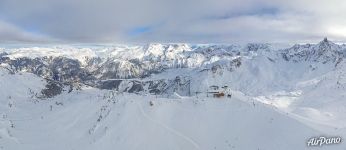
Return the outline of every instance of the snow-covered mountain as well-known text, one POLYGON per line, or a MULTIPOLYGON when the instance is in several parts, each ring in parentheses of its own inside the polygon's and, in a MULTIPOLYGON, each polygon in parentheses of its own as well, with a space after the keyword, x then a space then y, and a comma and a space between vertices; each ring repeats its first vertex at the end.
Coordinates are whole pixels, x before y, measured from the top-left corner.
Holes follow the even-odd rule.
MULTIPOLYGON (((316 44, 297 44, 288 48, 269 44, 255 43, 243 45, 202 45, 180 44, 150 44, 142 46, 124 45, 89 47, 58 46, 50 47, 0 48, 0 105, 2 118, 0 122, 0 148, 5 149, 139 149, 251 149, 307 149, 306 142, 309 138, 322 135, 346 137, 346 103, 345 99, 346 77, 346 45, 340 45, 326 39, 316 44)), ((323 146, 322 149, 343 149, 346 145, 340 144, 323 146)))

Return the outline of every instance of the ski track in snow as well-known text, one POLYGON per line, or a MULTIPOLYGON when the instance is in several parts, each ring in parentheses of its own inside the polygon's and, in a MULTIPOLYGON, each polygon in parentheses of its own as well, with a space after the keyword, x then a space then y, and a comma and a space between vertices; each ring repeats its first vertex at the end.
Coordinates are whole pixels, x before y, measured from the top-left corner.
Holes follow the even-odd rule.
POLYGON ((145 112, 142 106, 142 105, 137 102, 136 103, 137 105, 140 110, 141 114, 146 118, 152 122, 159 125, 165 129, 169 131, 179 137, 180 137, 185 140, 191 144, 196 148, 194 149, 198 149, 199 150, 200 148, 199 144, 198 144, 191 138, 172 128, 163 123, 152 118, 146 113, 145 112))
MULTIPOLYGON (((0 149, 11 149, 6 146, 6 139, 19 141, 19 144, 7 143, 13 149, 39 149, 42 144, 54 144, 46 146, 56 149, 62 149, 53 141, 42 142, 42 139, 53 139, 62 142, 67 138, 67 144, 78 147, 83 144, 71 142, 83 142, 84 125, 89 129, 88 124, 91 118, 78 114, 78 121, 68 115, 56 119, 52 116, 69 114, 69 110, 76 115, 75 107, 82 113, 89 107, 81 99, 100 101, 103 93, 92 86, 80 91, 89 94, 84 96, 77 93, 69 98, 68 109, 60 110, 63 112, 49 112, 45 104, 40 107, 31 107, 23 102, 28 99, 32 99, 33 93, 40 93, 48 85, 44 77, 53 77, 48 73, 57 69, 80 70, 90 67, 88 71, 92 72, 101 67, 100 73, 92 74, 107 88, 114 89, 113 85, 105 84, 119 81, 118 91, 125 92, 132 88, 137 90, 137 84, 144 89, 142 93, 147 93, 149 89, 147 82, 157 86, 154 90, 165 91, 162 95, 165 104, 171 100, 178 101, 180 106, 167 105, 168 110, 158 109, 169 114, 180 112, 184 115, 188 112, 195 112, 200 109, 201 114, 191 113, 193 117, 206 114, 215 115, 208 118, 216 121, 202 126, 198 131, 206 132, 207 137, 198 136, 200 132, 184 132, 187 128, 173 125, 181 123, 179 118, 173 122, 164 120, 143 101, 134 98, 134 106, 123 108, 131 110, 127 117, 139 116, 139 120, 147 122, 151 129, 155 130, 152 126, 162 128, 162 132, 153 137, 159 139, 153 143, 159 143, 168 136, 173 139, 173 144, 183 144, 191 149, 203 149, 222 148, 225 137, 223 131, 227 131, 227 139, 237 133, 242 139, 232 142, 239 150, 260 149, 254 144, 248 144, 247 138, 253 138, 257 140, 266 142, 263 149, 280 149, 275 146, 282 146, 281 149, 307 149, 296 144, 303 144, 305 138, 319 134, 346 137, 345 97, 346 81, 346 63, 345 59, 346 45, 336 45, 326 39, 320 43, 312 45, 299 45, 286 49, 274 49, 264 44, 241 47, 226 46, 198 46, 194 48, 183 44, 166 45, 158 44, 136 47, 120 46, 101 48, 76 48, 70 47, 0 49, 0 95, 0 110, 7 116, 0 119, 0 149), (39 66, 32 60, 46 56, 68 58, 65 62, 51 62, 44 59, 38 62, 47 65, 47 72, 35 75, 29 70, 37 70, 39 66), (46 127, 48 134, 36 133, 43 130, 40 125, 43 116, 59 123, 70 123, 69 126, 55 129, 55 124, 46 127), (223 92, 232 94, 232 99, 209 98, 213 101, 208 100, 209 92, 223 92), (153 71, 161 70, 144 78, 137 78, 137 73, 147 69, 153 71), (294 145, 281 144, 281 137, 286 136, 286 131, 282 132, 283 127, 288 130, 286 140, 294 145), (267 120, 262 119, 269 119, 270 124, 275 120, 283 120, 272 128, 268 128, 267 120), (89 58, 99 57, 103 59, 93 65, 88 65, 88 61, 94 63, 89 58), (8 108, 9 102, 19 103, 18 109, 8 108), (74 61, 68 59, 79 60, 81 67, 68 64, 74 61), (72 137, 63 132, 57 133, 61 129, 75 133, 72 137), (277 143, 264 140, 266 136, 275 139, 277 143), (1 61, 2 56, 10 57, 11 61, 1 61), (20 124, 13 129, 9 127, 10 123, 20 124), (162 65, 169 69, 164 70, 154 67, 162 65), (129 60, 137 60, 142 61, 143 65, 138 64, 129 60), (219 132, 213 133, 204 129, 214 129, 219 132), (227 123, 232 123, 235 128, 228 128, 227 123), (265 137, 255 135, 255 133, 265 133, 265 137), (59 68, 49 66, 64 65, 68 68, 63 67, 59 68), (118 73, 120 77, 112 76, 105 75, 118 73), (193 107, 187 107, 189 103, 194 103, 193 107), (241 122, 227 122, 234 119, 241 122), (12 137, 7 131, 14 131, 12 137), (1 148, 4 140, 6 148, 1 148), (31 60, 20 59, 27 57, 31 60), (79 122, 81 127, 76 128, 79 122), (300 138, 297 143, 295 138, 300 138), (192 97, 196 91, 196 97, 192 97), (339 62, 340 57, 344 60, 339 62)), ((119 149, 125 149, 132 144, 133 137, 128 135, 136 132, 125 130, 125 136, 119 139, 119 145, 101 145, 107 149, 115 146, 119 149), (126 148, 118 148, 124 145, 126 148)), ((100 129, 93 139, 96 146, 100 146, 95 141, 103 134, 100 129)), ((188 128, 190 116, 183 118, 188 128)), ((59 71, 60 74, 69 75, 72 71, 59 71)), ((116 125, 120 127, 128 125, 120 121, 116 125)), ((107 117, 108 113, 101 110, 102 117, 107 117)), ((102 125, 97 123, 94 132, 102 125)), ((345 145, 336 147, 344 150, 345 145)), ((58 100, 64 97, 57 97, 51 99, 58 100)), ((151 132, 142 134, 146 137, 151 132)), ((61 95, 68 94, 64 91, 61 95)), ((328 147, 322 149, 334 149, 328 147)), ((135 124, 133 129, 137 129, 135 124)))

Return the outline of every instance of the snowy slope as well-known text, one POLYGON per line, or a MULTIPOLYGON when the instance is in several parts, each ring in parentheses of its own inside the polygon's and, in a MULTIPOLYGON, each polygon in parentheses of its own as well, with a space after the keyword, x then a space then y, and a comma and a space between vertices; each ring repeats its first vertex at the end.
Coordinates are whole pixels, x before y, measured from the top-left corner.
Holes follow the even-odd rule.
MULTIPOLYGON (((209 98, 198 99, 194 98, 173 99, 157 98, 151 96, 145 97, 128 94, 118 95, 114 92, 97 90, 92 88, 86 88, 81 91, 60 95, 48 101, 41 101, 37 102, 29 101, 27 97, 13 99, 14 106, 4 108, 7 117, 2 120, 3 123, 9 121, 14 124, 13 128, 6 124, 2 124, 2 130, 8 130, 9 135, 1 135, 5 140, 0 141, 3 149, 105 149, 111 149, 115 147, 121 149, 248 149, 305 149, 305 139, 313 135, 318 135, 324 133, 311 128, 288 115, 279 113, 266 106, 257 102, 253 105, 251 101, 241 100, 237 97, 231 100, 225 99, 217 100, 209 98), (153 106, 149 106, 149 101, 154 102, 153 106)), ((23 83, 27 75, 22 75, 15 80, 23 83)), ((1 79, 4 84, 14 80, 2 80, 10 75, 4 75, 1 79)), ((17 95, 16 91, 7 95, 17 95)), ((25 91, 25 85, 20 89, 25 91)), ((41 85, 38 81, 35 85, 41 85)))
MULTIPOLYGON (((299 45, 287 48, 278 48, 274 45, 266 44, 226 45, 152 44, 141 46, 120 45, 99 47, 76 47, 70 46, 11 48, 0 49, 0 130, 0 148, 9 150, 24 149, 40 150, 49 149, 150 149, 199 149, 203 150, 218 149, 233 149, 237 150, 260 149, 277 150, 308 149, 306 143, 309 138, 321 136, 337 136, 346 137, 346 105, 345 98, 346 78, 345 45, 339 45, 325 39, 319 43, 299 45), (227 94, 223 97, 215 98, 213 92, 227 94)), ((345 143, 333 145, 326 145, 318 149, 345 149, 345 143)))

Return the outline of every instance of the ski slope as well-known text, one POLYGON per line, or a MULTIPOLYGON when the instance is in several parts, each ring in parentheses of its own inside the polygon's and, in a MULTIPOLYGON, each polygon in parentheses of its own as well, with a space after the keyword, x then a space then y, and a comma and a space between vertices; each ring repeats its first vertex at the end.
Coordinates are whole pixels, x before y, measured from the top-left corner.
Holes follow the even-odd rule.
POLYGON ((164 149, 181 150, 288 150, 312 149, 344 150, 346 146, 345 142, 319 147, 308 147, 307 143, 310 138, 323 136, 346 138, 346 61, 346 45, 339 45, 325 39, 317 44, 297 44, 288 48, 281 48, 268 44, 226 45, 156 44, 140 45, 114 45, 90 47, 59 46, 41 47, 26 47, 0 48, 0 149, 9 150, 59 150, 63 149, 76 150, 109 150, 113 149, 136 150, 160 150, 164 149))
MULTIPOLYGON (((97 89, 89 87, 84 87, 80 90, 62 94, 48 100, 39 100, 30 97, 29 90, 38 91, 44 87, 44 81, 37 77, 27 73, 11 75, 7 71, 2 69, 0 75, 1 88, 0 93, 2 115, 0 127, 0 149, 13 150, 23 149, 28 150, 39 150, 50 149, 54 150, 69 149, 91 149, 109 150, 114 148, 131 150, 140 149, 156 150, 165 149, 196 149, 203 150, 218 149, 222 150, 231 149, 241 150, 256 149, 279 149, 283 150, 300 149, 308 149, 306 142, 310 137, 322 135, 331 135, 346 136, 345 126, 336 127, 330 122, 323 124, 325 122, 305 115, 311 115, 310 111, 297 113, 287 111, 244 95, 240 92, 233 94, 233 98, 223 98, 219 99, 204 97, 181 97, 177 99, 163 98, 158 98, 154 96, 144 96, 97 89)), ((343 149, 346 145, 342 144, 324 146, 318 149, 343 149)), ((282 99, 285 94, 281 94, 282 99)), ((340 125, 334 121, 335 125, 340 125)))

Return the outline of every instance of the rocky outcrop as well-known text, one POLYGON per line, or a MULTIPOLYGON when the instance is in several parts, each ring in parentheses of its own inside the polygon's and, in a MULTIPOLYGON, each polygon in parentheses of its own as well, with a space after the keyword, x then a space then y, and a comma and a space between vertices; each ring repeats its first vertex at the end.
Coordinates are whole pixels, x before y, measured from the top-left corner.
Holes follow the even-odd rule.
POLYGON ((190 77, 177 76, 175 79, 169 79, 155 80, 147 81, 128 79, 122 79, 108 80, 100 81, 97 83, 97 87, 101 89, 116 90, 120 92, 137 93, 148 93, 156 95, 166 94, 169 95, 174 93, 174 92, 179 94, 182 95, 189 95, 190 93, 190 84, 191 80, 189 79, 190 77))
POLYGON ((329 63, 327 62, 335 63, 339 61, 344 57, 342 52, 343 48, 341 46, 334 43, 325 38, 325 39, 317 44, 309 44, 301 45, 297 44, 290 48, 283 50, 282 55, 283 58, 288 61, 298 62, 303 61, 308 61, 324 63, 329 63))

